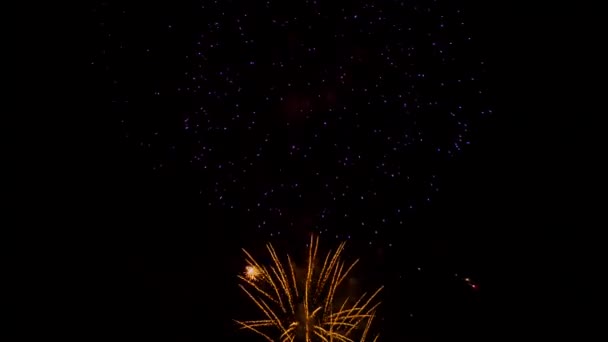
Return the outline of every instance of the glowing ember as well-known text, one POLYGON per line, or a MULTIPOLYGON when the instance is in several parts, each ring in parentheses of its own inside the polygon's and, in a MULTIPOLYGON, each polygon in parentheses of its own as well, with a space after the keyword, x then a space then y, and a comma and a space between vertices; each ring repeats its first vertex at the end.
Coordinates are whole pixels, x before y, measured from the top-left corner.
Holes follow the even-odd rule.
POLYGON ((245 272, 245 276, 250 280, 256 280, 261 273, 259 269, 257 267, 253 266, 246 266, 245 272))

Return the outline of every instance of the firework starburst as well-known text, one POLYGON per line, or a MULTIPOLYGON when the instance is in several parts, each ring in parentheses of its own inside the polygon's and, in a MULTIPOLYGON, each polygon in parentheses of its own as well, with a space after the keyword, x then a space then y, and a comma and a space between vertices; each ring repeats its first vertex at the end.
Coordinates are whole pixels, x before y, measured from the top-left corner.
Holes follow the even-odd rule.
POLYGON ((245 271, 244 273, 246 278, 251 281, 255 281, 261 275, 261 271, 255 266, 251 265, 247 265, 249 266, 246 266, 245 271))
MULTIPOLYGON (((236 321, 243 329, 251 330, 271 342, 281 341, 312 342, 316 341, 331 342, 367 342, 370 329, 376 310, 380 303, 373 303, 382 287, 370 295, 364 294, 358 298, 338 299, 337 292, 350 272, 359 260, 347 265, 340 259, 346 243, 341 243, 335 252, 330 251, 323 259, 318 259, 319 238, 312 236, 309 246, 305 269, 300 273, 289 255, 282 261, 271 244, 266 245, 272 260, 271 265, 262 265, 245 250, 247 265, 245 274, 237 276, 243 283, 239 285, 248 297, 259 309, 265 318, 260 320, 236 321)), ((378 336, 370 340, 376 341, 378 336)))

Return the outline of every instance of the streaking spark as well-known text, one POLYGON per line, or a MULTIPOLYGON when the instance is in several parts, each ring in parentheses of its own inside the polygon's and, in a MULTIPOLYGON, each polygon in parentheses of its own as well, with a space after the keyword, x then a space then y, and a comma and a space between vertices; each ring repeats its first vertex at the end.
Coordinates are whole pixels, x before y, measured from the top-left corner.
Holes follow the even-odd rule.
POLYGON ((247 329, 263 337, 269 342, 291 342, 295 341, 312 342, 356 342, 377 341, 380 336, 368 337, 375 313, 380 303, 373 303, 383 286, 367 297, 367 293, 356 299, 347 297, 343 300, 337 300, 337 294, 340 286, 359 260, 347 265, 340 259, 346 243, 341 243, 335 252, 329 251, 324 259, 318 257, 319 238, 311 236, 305 268, 301 273, 288 254, 282 262, 271 243, 266 246, 272 261, 271 265, 262 265, 245 250, 247 266, 245 274, 237 276, 243 283, 239 285, 249 299, 253 302, 263 315, 263 319, 258 320, 236 321, 242 329, 247 329))

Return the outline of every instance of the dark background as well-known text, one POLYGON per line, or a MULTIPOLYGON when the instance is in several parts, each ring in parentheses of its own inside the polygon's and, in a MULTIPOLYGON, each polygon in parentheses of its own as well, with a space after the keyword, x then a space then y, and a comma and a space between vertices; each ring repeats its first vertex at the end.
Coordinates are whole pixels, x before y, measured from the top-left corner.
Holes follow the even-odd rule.
MULTIPOLYGON (((196 176, 191 170, 176 168, 168 175, 158 175, 150 171, 149 162, 135 151, 133 144, 125 139, 119 123, 123 116, 112 103, 115 93, 107 69, 94 69, 92 100, 96 105, 92 113, 109 126, 100 137, 101 152, 91 165, 103 175, 94 187, 98 191, 100 202, 93 210, 99 222, 112 230, 112 250, 106 251, 117 264, 109 283, 118 295, 115 315, 122 329, 119 339, 131 340, 188 341, 215 339, 255 340, 250 334, 238 332, 231 320, 249 311, 249 303, 237 290, 236 276, 244 267, 241 248, 257 250, 270 239, 246 227, 251 224, 246 219, 222 209, 210 209, 189 188, 196 176)), ((349 245, 348 258, 362 258, 361 271, 367 285, 385 284, 381 321, 377 323, 383 341, 442 341, 450 339, 486 340, 497 333, 483 329, 496 323, 498 317, 488 305, 487 297, 494 289, 494 276, 506 271, 495 257, 498 249, 504 250, 511 240, 511 227, 520 223, 537 190, 528 190, 527 196, 520 193, 529 180, 521 177, 528 163, 520 160, 522 148, 527 135, 515 124, 500 96, 493 96, 495 114, 479 122, 474 133, 474 144, 441 168, 442 189, 431 205, 419 211, 408 220, 408 230, 400 233, 399 249, 384 252, 366 247, 366 241, 354 241, 349 245), (472 279, 477 288, 464 281, 465 277, 472 279)), ((494 32, 493 9, 469 2, 462 2, 490 65, 502 40, 494 32)), ((154 8, 141 4, 129 4, 130 8, 139 11, 142 20, 165 10, 167 14, 187 21, 193 14, 184 13, 180 7, 154 8)), ((486 76, 487 88, 496 90, 501 71, 495 63, 486 76)), ((273 240, 285 252, 300 233, 273 240)), ((91 47, 95 61, 102 42, 91 47)), ((192 39, 185 34, 184 45, 192 39)), ((138 32, 135 24, 128 32, 138 32)))

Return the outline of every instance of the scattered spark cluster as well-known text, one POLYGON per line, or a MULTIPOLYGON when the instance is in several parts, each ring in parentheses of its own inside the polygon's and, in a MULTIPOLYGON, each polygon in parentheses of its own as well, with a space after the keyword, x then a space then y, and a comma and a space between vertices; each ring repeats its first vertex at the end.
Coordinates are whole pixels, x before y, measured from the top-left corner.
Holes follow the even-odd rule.
POLYGON ((318 0, 268 1, 200 1, 194 6, 179 9, 190 14, 178 21, 169 9, 104 5, 95 9, 106 45, 92 63, 106 72, 113 86, 113 112, 122 114, 119 119, 126 146, 149 166, 149 172, 171 177, 173 169, 189 175, 189 185, 198 195, 203 206, 215 210, 226 210, 243 217, 245 227, 255 229, 265 236, 275 236, 297 225, 307 225, 325 236, 341 240, 356 236, 369 240, 370 245, 392 247, 397 240, 390 234, 400 234, 419 208, 429 205, 440 189, 442 169, 474 141, 473 129, 491 110, 484 79, 485 63, 467 22, 466 12, 452 1, 322 1, 318 0))
MULTIPOLYGON (((358 260, 349 265, 340 260, 346 242, 341 243, 335 252, 330 252, 323 258, 318 257, 319 238, 311 236, 306 263, 301 271, 288 255, 282 261, 271 244, 266 245, 273 263, 269 266, 262 265, 245 250, 247 264, 245 276, 238 275, 243 282, 240 287, 263 314, 264 319, 260 320, 236 321, 242 328, 250 330, 272 342, 277 341, 298 341, 351 342, 357 340, 361 342, 369 341, 370 329, 376 310, 380 303, 372 303, 382 287, 369 296, 364 294, 357 299, 348 297, 339 300, 341 287, 358 260), (254 270, 259 273, 252 277, 254 270)), ((374 342, 379 338, 377 334, 373 339, 374 342)))
MULTIPOLYGON (((455 296, 467 297, 467 305, 440 304, 445 308, 460 307, 457 319, 468 320, 469 298, 477 298, 484 278, 459 262, 444 267, 423 258, 402 262, 408 242, 403 239, 449 186, 450 168, 475 143, 487 117, 493 115, 484 52, 474 28, 475 17, 463 2, 448 0, 331 0, 197 0, 182 2, 102 2, 93 9, 99 40, 90 63, 108 85, 108 117, 114 119, 117 141, 136 177, 161 199, 165 187, 180 188, 176 193, 187 194, 185 201, 201 208, 193 214, 218 223, 227 217, 238 221, 228 234, 254 236, 266 240, 281 240, 312 230, 324 240, 351 241, 385 263, 365 275, 372 280, 377 275, 385 286, 385 339, 392 325, 396 331, 425 322, 438 323, 427 303, 454 288, 455 296)), ((306 246, 316 262, 280 258, 270 245, 270 262, 259 262, 248 254, 246 268, 240 272, 241 284, 261 316, 258 321, 239 321, 242 328, 276 340, 367 340, 375 303, 364 304, 371 297, 343 302, 346 283, 338 281, 350 268, 340 263, 340 252, 330 253, 327 260, 338 260, 331 267, 316 257, 317 241, 306 246)), ((129 178, 118 186, 129 186, 129 178)))

